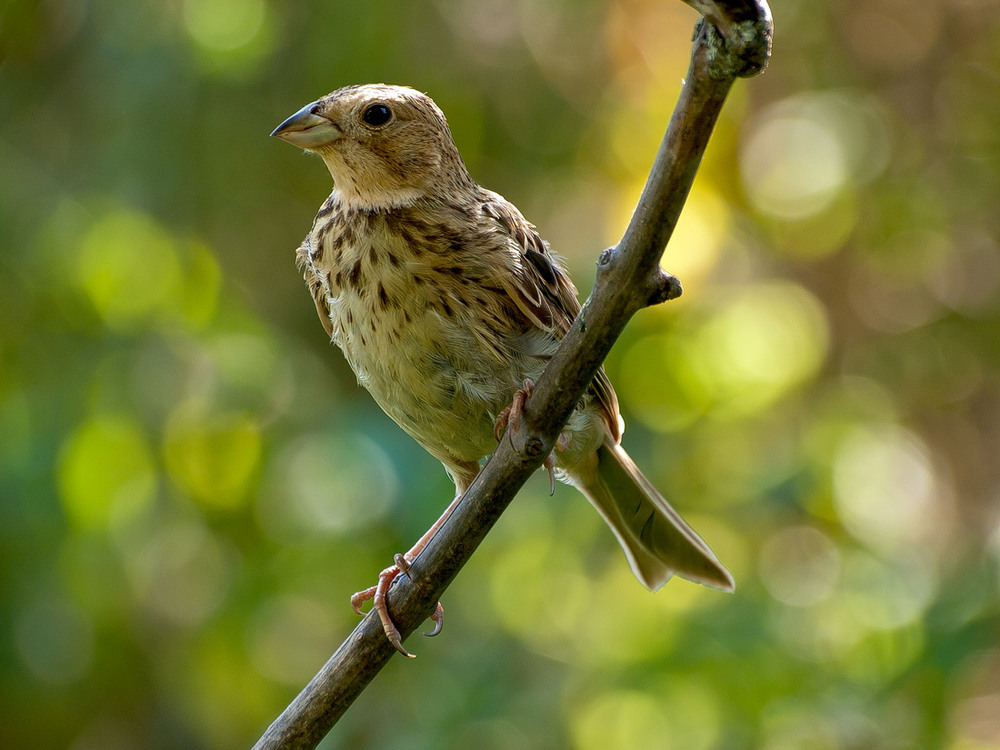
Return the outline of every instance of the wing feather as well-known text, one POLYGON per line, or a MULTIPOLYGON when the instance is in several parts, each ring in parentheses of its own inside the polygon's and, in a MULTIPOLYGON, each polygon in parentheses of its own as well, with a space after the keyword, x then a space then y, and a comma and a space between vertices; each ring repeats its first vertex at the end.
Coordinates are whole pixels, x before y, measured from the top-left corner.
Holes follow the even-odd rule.
MULTIPOLYGON (((580 309, 577 291, 565 270, 538 234, 535 227, 523 217, 516 207, 497 194, 484 190, 483 212, 513 244, 519 253, 521 262, 515 265, 514 273, 502 278, 505 290, 523 313, 534 324, 561 340, 569 330, 580 309)), ((589 391, 600 406, 611 437, 617 444, 621 437, 619 410, 616 394, 602 367, 595 376, 589 391)))
POLYGON ((296 252, 297 262, 302 270, 304 279, 313 298, 318 316, 329 337, 333 339, 334 333, 330 310, 327 300, 327 286, 318 273, 311 260, 311 235, 305 239, 296 252))

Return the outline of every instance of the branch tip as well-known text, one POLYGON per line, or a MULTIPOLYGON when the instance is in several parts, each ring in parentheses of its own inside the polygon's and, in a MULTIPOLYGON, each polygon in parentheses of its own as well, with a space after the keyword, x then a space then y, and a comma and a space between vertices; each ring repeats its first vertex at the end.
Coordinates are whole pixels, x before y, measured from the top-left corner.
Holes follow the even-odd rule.
POLYGON ((662 296, 660 302, 672 300, 681 296, 683 292, 683 288, 679 279, 671 274, 661 272, 659 282, 661 286, 662 296))
POLYGON ((645 297, 643 301, 643 306, 653 306, 680 297, 683 291, 680 281, 674 276, 658 268, 648 279, 648 283, 644 284, 645 297))
POLYGON ((704 15, 695 28, 694 40, 697 46, 701 46, 706 57, 708 75, 718 80, 752 77, 764 71, 771 54, 773 29, 771 13, 766 1, 741 2, 737 0, 683 0, 704 15))

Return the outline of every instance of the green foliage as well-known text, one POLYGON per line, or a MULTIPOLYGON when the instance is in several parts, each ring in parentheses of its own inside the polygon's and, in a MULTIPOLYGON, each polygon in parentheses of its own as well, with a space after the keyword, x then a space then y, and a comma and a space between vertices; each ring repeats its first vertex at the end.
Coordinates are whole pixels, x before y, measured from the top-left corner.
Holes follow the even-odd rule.
MULTIPOLYGON (((266 134, 301 105, 345 83, 385 80, 427 90, 446 111, 474 176, 516 202, 588 288, 598 252, 621 236, 685 73, 693 11, 671 0, 598 2, 276 3, 260 0, 12 3, 0 12, 0 746, 42 748, 246 748, 354 626, 347 598, 418 537, 450 499, 451 486, 438 465, 380 413, 327 341, 294 266, 293 251, 330 187, 326 170, 266 134)), ((664 263, 684 281, 685 297, 635 318, 607 363, 629 427, 624 444, 733 569, 738 591, 731 597, 676 580, 653 596, 635 582, 605 526, 573 491, 532 482, 448 593, 442 637, 411 644, 419 659, 393 662, 322 745, 327 748, 899 748, 1000 749, 1000 649, 997 642, 1000 467, 1000 219, 1000 28, 995 3, 812 3, 776 1, 775 58, 764 77, 737 84, 664 263)))

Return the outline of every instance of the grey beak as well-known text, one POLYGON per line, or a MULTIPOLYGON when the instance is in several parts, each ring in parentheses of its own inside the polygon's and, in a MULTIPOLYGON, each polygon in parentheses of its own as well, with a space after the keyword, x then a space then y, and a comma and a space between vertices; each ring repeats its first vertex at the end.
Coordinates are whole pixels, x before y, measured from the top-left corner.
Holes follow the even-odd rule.
POLYGON ((294 145, 304 149, 313 149, 328 144, 340 136, 341 130, 332 121, 318 113, 319 106, 317 102, 311 102, 281 123, 270 135, 278 137, 294 145))

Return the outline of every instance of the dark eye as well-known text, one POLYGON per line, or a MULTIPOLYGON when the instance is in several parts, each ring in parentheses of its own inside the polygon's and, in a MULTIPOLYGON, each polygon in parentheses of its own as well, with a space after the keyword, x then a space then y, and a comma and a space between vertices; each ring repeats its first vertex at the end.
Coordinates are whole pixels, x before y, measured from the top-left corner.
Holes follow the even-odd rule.
POLYGON ((373 127, 381 126, 387 123, 392 115, 391 111, 385 104, 376 104, 368 107, 363 113, 362 118, 365 123, 373 127))

